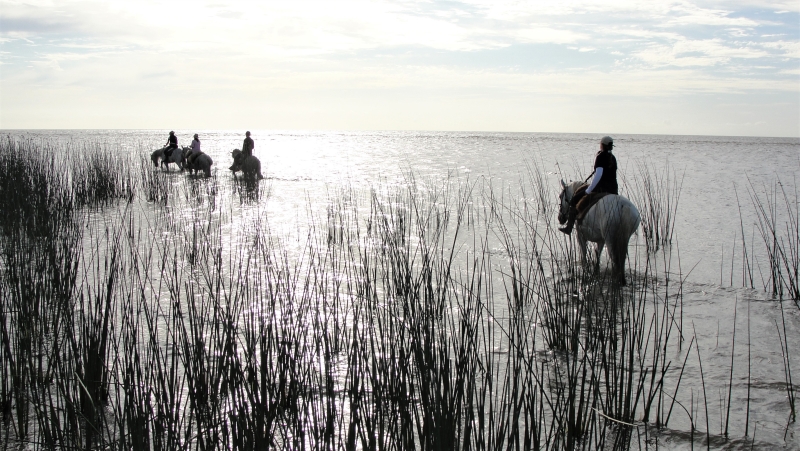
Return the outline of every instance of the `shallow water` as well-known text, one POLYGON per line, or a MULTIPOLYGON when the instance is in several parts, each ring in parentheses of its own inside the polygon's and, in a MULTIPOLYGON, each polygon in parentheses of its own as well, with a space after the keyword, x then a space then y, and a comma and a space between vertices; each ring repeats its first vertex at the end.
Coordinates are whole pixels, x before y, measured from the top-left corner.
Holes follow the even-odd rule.
MULTIPOLYGON (((764 258, 754 224, 756 217, 747 189, 762 193, 780 181, 796 200, 796 174, 800 166, 800 139, 760 138, 615 135, 621 181, 632 184, 641 164, 673 171, 682 182, 673 242, 666 257, 674 278, 685 278, 681 320, 687 339, 696 335, 699 351, 691 349, 682 384, 690 389, 678 398, 693 415, 697 430, 694 444, 700 446, 706 427, 705 403, 708 407, 708 429, 718 438, 724 427, 724 407, 730 375, 732 344, 735 344, 730 425, 732 442, 712 438, 713 448, 749 449, 750 441, 738 441, 748 421, 749 436, 755 435, 755 447, 797 449, 797 425, 788 424, 789 410, 785 386, 785 366, 778 337, 786 336, 790 353, 800 345, 800 314, 793 302, 784 303, 783 316, 779 304, 764 292, 763 275, 756 274, 755 288, 742 288, 744 278, 741 245, 742 227, 756 257, 764 258), (749 419, 746 407, 748 386, 751 393, 749 419), (737 316, 735 341, 733 335, 735 304, 737 316), (750 360, 750 383, 746 374, 750 360), (705 381, 705 397, 700 388, 705 381)), ((185 219, 204 214, 210 202, 221 213, 219 221, 228 238, 260 219, 274 236, 282 237, 301 256, 308 228, 325 218, 331 201, 353 192, 359 208, 367 208, 370 189, 388 193, 414 182, 433 193, 446 180, 461 186, 479 181, 508 202, 525 202, 521 185, 528 184, 529 168, 537 165, 545 174, 555 204, 560 180, 584 178, 590 173, 599 135, 561 134, 413 132, 287 132, 254 130, 255 155, 261 159, 265 178, 255 195, 230 189, 230 149, 241 147, 242 134, 223 131, 199 131, 204 149, 215 161, 213 172, 219 181, 190 181, 173 167, 169 182, 180 196, 189 192, 166 210, 155 204, 137 201, 141 219, 163 214, 185 219)), ((7 131, 16 138, 71 143, 75 148, 101 146, 129 155, 147 155, 167 139, 164 131, 7 131)), ((691 448, 689 415, 676 412, 669 429, 657 432, 659 446, 669 449, 691 448)), ((632 240, 632 260, 645 258, 643 239, 632 240)), ((94 224, 103 224, 120 212, 111 207, 95 217, 94 224)), ((181 145, 188 145, 192 131, 177 130, 181 145)), ((685 358, 686 346, 671 356, 676 365, 685 358)), ((496 237, 492 237, 492 249, 501 247, 496 237)), ((469 251, 469 243, 460 243, 459 249, 469 251)), ((621 195, 632 188, 623 183, 621 195)), ((227 247, 235 249, 234 237, 227 247)))
MULTIPOLYGON (((519 194, 519 184, 530 165, 539 164, 549 177, 548 181, 555 191, 560 179, 581 179, 590 175, 599 136, 592 134, 404 132, 287 132, 254 130, 255 156, 260 157, 270 188, 270 220, 273 226, 282 225, 290 229, 296 212, 325 198, 328 193, 341 187, 367 188, 378 185, 389 188, 405 184, 410 170, 419 181, 436 183, 447 178, 467 180, 489 179, 496 189, 505 189, 513 196, 519 194)), ((625 194, 625 182, 634 183, 637 166, 645 162, 661 169, 667 164, 683 182, 675 227, 675 247, 680 251, 683 268, 694 268, 688 280, 703 283, 731 282, 731 249, 736 239, 740 239, 740 205, 746 234, 751 241, 755 216, 748 194, 751 185, 759 194, 781 180, 792 192, 796 187, 796 174, 800 166, 800 140, 795 138, 712 137, 694 136, 615 135, 615 152, 620 168, 621 194, 625 194)), ((44 131, 6 131, 12 136, 95 145, 103 144, 128 154, 145 154, 166 142, 166 131, 138 130, 44 131)), ((220 176, 228 176, 227 167, 231 164, 230 150, 241 147, 243 134, 224 131, 178 131, 180 145, 188 145, 194 132, 200 133, 203 150, 214 158, 214 170, 220 176)), ((733 268, 735 286, 741 286, 741 264, 733 268)))

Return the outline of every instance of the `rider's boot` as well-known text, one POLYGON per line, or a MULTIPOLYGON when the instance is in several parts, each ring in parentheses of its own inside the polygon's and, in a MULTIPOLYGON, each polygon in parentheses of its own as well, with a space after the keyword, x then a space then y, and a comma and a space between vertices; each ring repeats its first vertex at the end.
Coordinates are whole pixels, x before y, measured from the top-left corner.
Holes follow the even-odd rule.
POLYGON ((576 207, 570 206, 568 213, 568 217, 567 222, 565 226, 558 230, 568 235, 572 232, 576 218, 578 213, 576 207))

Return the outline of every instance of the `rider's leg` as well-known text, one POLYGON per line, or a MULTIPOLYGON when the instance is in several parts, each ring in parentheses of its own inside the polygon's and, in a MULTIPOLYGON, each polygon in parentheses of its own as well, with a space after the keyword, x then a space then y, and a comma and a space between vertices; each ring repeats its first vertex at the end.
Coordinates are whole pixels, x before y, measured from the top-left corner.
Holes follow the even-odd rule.
POLYGON ((568 213, 567 222, 564 227, 559 228, 559 231, 569 235, 572 232, 577 215, 578 211, 576 207, 572 205, 570 205, 568 213))
POLYGON ((565 226, 558 229, 562 232, 569 235, 572 232, 574 225, 578 212, 577 206, 579 202, 583 199, 586 194, 584 189, 578 189, 571 200, 568 213, 567 222, 565 226))

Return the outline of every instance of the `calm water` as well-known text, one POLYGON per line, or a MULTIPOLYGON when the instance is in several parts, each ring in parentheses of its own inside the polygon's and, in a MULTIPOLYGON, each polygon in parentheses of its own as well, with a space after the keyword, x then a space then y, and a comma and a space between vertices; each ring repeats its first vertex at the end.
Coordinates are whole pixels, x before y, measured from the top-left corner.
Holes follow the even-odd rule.
MULTIPOLYGON (((734 305, 738 302, 735 360, 746 362, 748 338, 744 332, 750 312, 753 383, 751 424, 757 424, 756 443, 762 448, 800 449, 797 425, 786 425, 789 413, 784 384, 783 360, 778 342, 779 305, 763 292, 761 278, 757 273, 756 289, 742 288, 740 211, 746 239, 760 249, 758 232, 753 228, 756 217, 749 193, 771 190, 779 180, 796 202, 796 175, 800 167, 800 140, 795 138, 765 138, 627 135, 614 135, 620 179, 631 183, 641 165, 672 171, 682 183, 673 244, 669 251, 673 272, 686 276, 684 322, 695 325, 707 383, 714 391, 708 395, 716 403, 729 377, 734 305)), ((277 235, 302 236, 310 216, 324 217, 329 199, 346 188, 367 193, 371 188, 390 189, 407 184, 411 176, 422 185, 440 185, 445 180, 487 183, 508 199, 523 200, 520 185, 526 183, 529 168, 535 165, 544 171, 555 194, 560 180, 583 179, 590 173, 600 134, 402 132, 290 132, 253 130, 254 155, 260 158, 266 180, 261 182, 267 194, 257 207, 244 205, 233 208, 242 215, 262 214, 277 235)), ((145 156, 165 143, 168 131, 139 130, 109 131, 8 131, 13 137, 70 142, 76 146, 107 146, 117 152, 145 156)), ((219 178, 230 178, 231 149, 240 148, 244 132, 176 130, 181 145, 188 145, 194 132, 200 133, 203 150, 214 158, 213 173, 219 178)), ((731 422, 743 422, 746 396, 746 373, 734 374, 731 422)), ((800 316, 796 307, 786 304, 787 347, 792 350, 800 346, 800 316)), ((677 424, 674 432, 663 437, 668 448, 687 448, 687 429, 677 424)), ((692 385, 699 381, 699 368, 689 365, 686 376, 692 385)), ((644 253, 643 245, 632 242, 632 253, 644 253)), ((711 431, 721 429, 721 420, 712 418, 711 431)), ((184 177, 175 172, 173 184, 181 184, 184 177)), ((791 362, 800 371, 800 358, 791 362)), ((220 198, 221 203, 236 201, 220 198)))
MULTIPOLYGON (((530 165, 539 164, 547 173, 554 191, 560 179, 582 179, 590 174, 600 135, 586 134, 412 132, 290 132, 254 130, 255 155, 261 159, 265 176, 272 189, 269 205, 272 226, 291 228, 297 212, 304 212, 310 203, 323 201, 331 190, 341 187, 366 188, 378 185, 386 187, 406 183, 409 170, 420 180, 433 182, 447 178, 474 180, 485 179, 515 195, 530 165)), ((740 239, 740 204, 746 232, 753 240, 752 227, 755 217, 747 189, 752 186, 761 194, 780 180, 793 192, 796 188, 796 175, 800 166, 800 140, 792 138, 711 137, 699 136, 615 135, 615 152, 620 168, 619 179, 634 178, 638 166, 645 162, 659 168, 667 164, 683 181, 675 230, 675 249, 680 251, 682 268, 694 268, 687 280, 713 286, 731 282, 731 250, 736 239, 740 239)), ((166 142, 167 131, 139 130, 116 130, 58 131, 8 131, 12 135, 93 145, 106 144, 123 153, 146 154, 166 142)), ((229 177, 230 150, 241 147, 243 132, 205 131, 200 133, 203 149, 215 160, 214 171, 220 176, 229 177)), ((180 145, 189 145, 194 130, 176 130, 180 145)), ((735 267, 733 286, 741 285, 741 267, 735 267)))

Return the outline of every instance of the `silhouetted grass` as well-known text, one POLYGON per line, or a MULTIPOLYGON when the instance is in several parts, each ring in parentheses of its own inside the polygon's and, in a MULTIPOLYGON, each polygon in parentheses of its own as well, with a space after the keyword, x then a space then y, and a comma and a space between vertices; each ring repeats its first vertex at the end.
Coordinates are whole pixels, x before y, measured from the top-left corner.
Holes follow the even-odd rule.
POLYGON ((672 244, 675 223, 683 182, 684 174, 679 175, 668 162, 659 168, 653 162, 645 161, 638 161, 634 173, 624 180, 630 198, 637 207, 641 215, 641 228, 648 251, 653 252, 672 244))
MULTIPOLYGON (((609 282, 610 273, 580 267, 573 243, 554 228, 551 207, 540 204, 555 199, 536 166, 522 199, 497 191, 482 181, 421 182, 412 176, 396 190, 378 186, 368 193, 345 189, 331 196, 323 218, 309 210, 309 229, 301 241, 275 236, 258 203, 266 188, 232 188, 256 213, 232 225, 232 212, 217 206, 221 183, 217 179, 180 182, 142 165, 136 179, 92 172, 110 170, 116 161, 89 156, 86 172, 63 178, 54 157, 30 144, 26 152, 11 141, 0 148, 3 217, 0 286, 0 360, 3 446, 37 449, 481 449, 631 449, 641 444, 640 430, 668 427, 692 345, 681 351, 682 279, 672 280, 671 269, 652 259, 629 261, 630 284, 623 289, 609 282), (87 212, 106 209, 100 221, 88 222, 87 212)), ((666 208, 653 191, 648 201, 654 209, 666 208)), ((695 414, 684 408, 694 432, 695 414)))
MULTIPOLYGON (((751 182, 749 188, 749 194, 757 216, 756 228, 762 240, 767 256, 768 273, 765 280, 762 272, 764 288, 782 299, 785 297, 792 300, 800 307, 800 278, 800 228, 798 198, 795 182, 793 191, 779 180, 770 188, 764 187, 760 193, 751 182)), ((747 260, 746 264, 751 275, 758 263, 747 260)))

